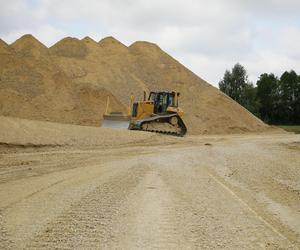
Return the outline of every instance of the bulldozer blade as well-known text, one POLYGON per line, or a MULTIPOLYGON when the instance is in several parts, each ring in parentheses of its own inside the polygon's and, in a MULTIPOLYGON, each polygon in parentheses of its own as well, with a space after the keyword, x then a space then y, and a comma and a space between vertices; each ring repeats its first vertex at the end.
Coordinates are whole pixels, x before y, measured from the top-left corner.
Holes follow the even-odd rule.
POLYGON ((127 129, 129 128, 130 118, 129 116, 122 113, 116 112, 111 112, 113 113, 103 115, 103 118, 102 127, 107 128, 123 129, 127 129))

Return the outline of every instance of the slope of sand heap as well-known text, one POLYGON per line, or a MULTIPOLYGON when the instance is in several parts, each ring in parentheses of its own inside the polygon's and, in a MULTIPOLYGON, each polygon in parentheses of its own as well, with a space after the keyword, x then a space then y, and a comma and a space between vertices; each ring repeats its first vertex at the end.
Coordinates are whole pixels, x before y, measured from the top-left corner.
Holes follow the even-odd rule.
POLYGON ((108 128, 91 127, 56 123, 23 119, 17 118, 0 116, 0 152, 9 150, 10 149, 27 149, 34 148, 36 149, 48 147, 73 146, 100 146, 102 147, 129 144, 134 144, 140 141, 144 141, 148 140, 152 142, 160 137, 159 135, 152 133, 123 130, 116 130, 108 128))
POLYGON ((10 45, 11 48, 21 55, 26 56, 31 56, 38 57, 42 55, 40 54, 47 54, 48 52, 48 50, 46 46, 44 45, 34 37, 31 35, 25 35, 23 36, 10 45))
POLYGON ((99 41, 99 46, 104 49, 104 51, 111 54, 115 54, 126 53, 128 50, 128 48, 123 44, 119 41, 114 38, 115 37, 109 36, 111 37, 107 37, 99 41))
POLYGON ((11 48, 7 45, 9 44, 6 44, 1 38, 0 41, 0 54, 10 54, 11 52, 11 48))
POLYGON ((88 36, 87 36, 82 39, 80 40, 86 43, 89 43, 97 45, 98 43, 94 40, 88 36))
POLYGON ((135 96, 136 100, 141 99, 143 91, 160 90, 177 91, 181 92, 180 103, 186 114, 184 119, 190 134, 234 133, 264 131, 269 127, 241 106, 189 70, 169 55, 163 51, 155 44, 147 42, 136 42, 128 47, 112 37, 104 38, 98 43, 88 37, 81 40, 74 38, 64 38, 48 49, 30 35, 25 35, 10 46, 0 42, 0 52, 13 49, 14 53, 0 53, 0 115, 12 116, 74 124, 99 126, 105 109, 106 95, 111 96, 112 110, 126 112, 128 107, 131 93, 135 96), (32 53, 40 55, 31 57, 32 53))
POLYGON ((95 51, 99 50, 100 48, 99 49, 99 44, 94 40, 91 38, 87 36, 82 39, 81 40, 85 45, 88 49, 95 50, 93 51, 96 55, 95 51))
POLYGON ((87 54, 87 48, 85 44, 83 42, 76 38, 67 37, 63 39, 55 44, 49 49, 51 53, 58 56, 76 58, 84 58, 87 54))

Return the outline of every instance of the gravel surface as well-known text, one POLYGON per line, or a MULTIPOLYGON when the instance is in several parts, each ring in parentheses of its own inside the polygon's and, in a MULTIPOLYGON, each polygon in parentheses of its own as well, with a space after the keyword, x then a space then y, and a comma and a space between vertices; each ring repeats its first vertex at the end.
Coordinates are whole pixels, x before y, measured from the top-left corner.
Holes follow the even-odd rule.
POLYGON ((300 135, 244 135, 242 136, 227 136, 187 137, 183 140, 163 141, 157 145, 141 143, 137 146, 77 149, 64 147, 52 151, 4 153, 0 154, 0 249, 281 249, 296 249, 300 247, 300 208, 300 135))

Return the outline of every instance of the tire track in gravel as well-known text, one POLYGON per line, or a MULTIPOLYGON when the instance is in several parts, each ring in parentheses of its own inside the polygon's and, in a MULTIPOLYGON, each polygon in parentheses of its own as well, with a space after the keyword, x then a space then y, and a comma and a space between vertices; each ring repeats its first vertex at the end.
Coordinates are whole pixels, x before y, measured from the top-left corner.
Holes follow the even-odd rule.
POLYGON ((74 204, 66 211, 53 221, 49 223, 44 231, 36 235, 26 247, 30 249, 53 249, 57 248, 62 249, 88 249, 103 248, 110 242, 114 242, 116 237, 113 228, 117 218, 123 208, 122 202, 124 203, 128 194, 137 186, 141 178, 150 170, 142 165, 138 165, 130 168, 127 173, 111 177, 103 184, 74 204))
POLYGON ((268 228, 276 234, 277 234, 279 239, 280 238, 287 240, 290 244, 293 244, 287 236, 280 232, 272 225, 262 216, 257 212, 250 206, 239 196, 232 190, 228 184, 226 186, 226 182, 223 182, 219 177, 215 176, 212 172, 207 169, 205 169, 207 173, 215 182, 215 183, 221 187, 233 197, 233 199, 234 199, 243 206, 259 220, 268 228))
POLYGON ((181 237, 180 227, 176 223, 177 213, 176 209, 177 205, 176 201, 173 196, 168 187, 163 181, 160 173, 154 165, 141 182, 129 196, 127 202, 123 205, 127 208, 128 214, 123 214, 118 223, 120 225, 118 229, 119 231, 117 239, 109 245, 109 249, 165 249, 186 248, 186 243, 181 237), (126 225, 125 227, 121 225, 126 225))
MULTIPOLYGON (((223 249, 276 249, 280 248, 289 249, 297 249, 297 247, 284 236, 275 231, 259 217, 247 206, 226 188, 216 181, 215 177, 208 173, 207 166, 202 164, 194 157, 196 154, 192 152, 181 150, 181 154, 173 155, 168 153, 168 157, 173 157, 174 161, 170 163, 166 157, 161 156, 158 167, 160 171, 163 181, 172 194, 176 211, 178 228, 180 228, 182 233, 182 237, 186 243, 184 249, 210 249, 214 248, 223 249)), ((155 160, 148 158, 148 162, 157 162, 157 157, 155 160)))
POLYGON ((11 249, 12 242, 9 239, 8 233, 6 228, 5 225, 4 220, 3 209, 0 209, 0 249, 11 249))

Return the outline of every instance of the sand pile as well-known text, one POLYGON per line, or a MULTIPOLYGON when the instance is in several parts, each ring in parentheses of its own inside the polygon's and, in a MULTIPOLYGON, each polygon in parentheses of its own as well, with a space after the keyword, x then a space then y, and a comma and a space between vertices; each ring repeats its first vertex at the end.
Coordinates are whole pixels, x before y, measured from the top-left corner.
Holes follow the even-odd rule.
POLYGON ((125 111, 129 103, 130 95, 135 95, 136 99, 141 98, 144 90, 148 92, 152 90, 173 90, 181 92, 181 98, 180 102, 186 113, 185 121, 190 134, 236 133, 261 131, 267 128, 265 124, 239 105, 193 73, 163 51, 155 44, 147 42, 136 42, 128 47, 112 37, 103 38, 99 43, 88 37, 81 40, 74 38, 65 38, 48 49, 31 36, 25 35, 9 46, 0 41, 0 114, 10 116, 84 125, 92 125, 97 126, 100 122, 105 109, 105 102, 107 94, 111 97, 113 110, 120 111, 125 111))
POLYGON ((53 54, 57 56, 67 57, 74 58, 84 58, 87 54, 87 48, 84 42, 83 44, 79 39, 67 37, 63 39, 50 48, 49 51, 53 54))
POLYGON ((88 50, 93 50, 91 51, 99 50, 99 45, 96 41, 91 38, 87 36, 81 40, 84 43, 88 50))
MULTIPOLYGON (((32 119, 75 124, 99 126, 101 122, 101 117, 105 110, 106 97, 110 95, 111 107, 120 111, 125 111, 124 107, 116 99, 111 93, 99 85, 87 84, 76 85, 72 80, 56 62, 53 58, 52 53, 58 53, 62 58, 61 53, 66 56, 78 58, 88 51, 84 46, 81 41, 74 39, 65 39, 52 49, 46 47, 30 35, 26 35, 7 48, 11 49, 9 54, 0 53, 0 113, 1 115, 32 119)), ((76 77, 83 72, 76 69, 72 75, 76 77)), ((6 46, 1 44, 1 48, 6 46)))
POLYGON ((147 140, 151 141, 158 140, 162 136, 157 134, 137 131, 121 130, 116 130, 107 128, 91 127, 56 123, 30 120, 17 118, 0 116, 0 152, 12 149, 16 149, 20 148, 23 149, 51 147, 74 146, 78 147, 95 146, 116 146, 140 142, 147 140))
POLYGON ((104 53, 112 55, 116 54, 118 55, 122 53, 126 53, 128 52, 128 48, 123 44, 121 42, 110 36, 111 37, 107 37, 99 41, 99 44, 101 48, 102 48, 104 53))
POLYGON ((0 40, 0 54, 10 54, 11 52, 11 50, 9 46, 1 39, 0 40))
POLYGON ((40 57, 40 56, 48 54, 48 50, 46 46, 44 45, 39 41, 31 35, 24 35, 23 37, 17 40, 9 46, 20 55, 26 57, 26 56, 31 57, 40 57))

